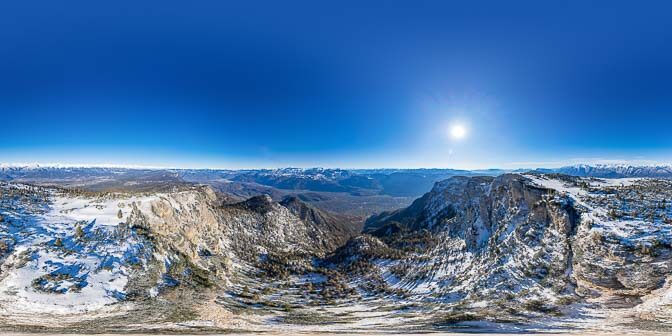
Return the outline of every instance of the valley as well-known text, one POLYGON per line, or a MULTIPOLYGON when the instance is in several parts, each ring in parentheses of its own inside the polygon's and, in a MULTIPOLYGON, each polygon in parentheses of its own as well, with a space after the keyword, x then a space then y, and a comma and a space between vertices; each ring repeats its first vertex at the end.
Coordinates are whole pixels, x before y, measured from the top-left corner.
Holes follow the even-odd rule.
POLYGON ((398 198, 386 194, 322 191, 314 185, 295 190, 230 178, 195 178, 196 172, 122 171, 120 179, 110 177, 111 172, 85 168, 74 173, 56 169, 49 172, 9 172, 0 184, 0 326, 2 332, 113 333, 330 332, 355 333, 380 332, 616 332, 671 331, 670 300, 672 249, 672 181, 658 177, 601 178, 536 172, 452 175, 438 181, 422 196, 393 206, 367 203, 373 197, 398 198), (358 204, 369 210, 358 214, 324 204, 338 197, 348 198, 342 204, 358 204))

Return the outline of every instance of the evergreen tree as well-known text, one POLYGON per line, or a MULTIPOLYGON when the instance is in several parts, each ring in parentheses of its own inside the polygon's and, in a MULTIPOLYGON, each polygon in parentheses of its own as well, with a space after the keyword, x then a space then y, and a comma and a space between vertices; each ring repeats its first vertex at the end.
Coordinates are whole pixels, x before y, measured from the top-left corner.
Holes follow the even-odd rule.
POLYGON ((84 235, 83 229, 82 229, 80 225, 77 225, 75 232, 75 237, 78 239, 82 238, 84 235))

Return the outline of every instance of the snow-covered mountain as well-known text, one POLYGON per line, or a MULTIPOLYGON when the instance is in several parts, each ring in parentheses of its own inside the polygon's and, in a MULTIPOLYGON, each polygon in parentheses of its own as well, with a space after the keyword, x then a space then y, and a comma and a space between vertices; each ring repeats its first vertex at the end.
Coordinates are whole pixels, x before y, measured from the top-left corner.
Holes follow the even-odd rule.
POLYGON ((365 227, 368 236, 360 237, 337 252, 334 262, 345 270, 367 269, 358 281, 380 282, 379 290, 397 295, 401 302, 444 311, 442 315, 429 315, 431 323, 451 327, 466 326, 476 320, 493 328, 501 322, 553 326, 570 325, 583 317, 609 313, 615 319, 598 323, 638 324, 642 318, 662 329, 669 320, 665 304, 668 300, 665 292, 671 282, 672 240, 671 182, 666 180, 601 180, 553 175, 503 175, 498 177, 455 177, 436 184, 433 190, 407 208, 370 218, 365 227))
POLYGON ((312 258, 322 257, 359 231, 352 219, 318 210, 296 199, 288 199, 280 204, 263 195, 235 204, 223 205, 216 194, 207 186, 181 187, 169 192, 133 193, 86 192, 2 182, 0 190, 0 323, 3 327, 78 328, 85 330, 121 330, 129 328, 128 321, 135 321, 140 326, 151 326, 154 321, 178 323, 199 313, 195 305, 208 303, 216 307, 215 299, 227 289, 248 286, 258 281, 256 272, 283 273, 288 269, 277 266, 279 262, 295 263, 293 267, 311 267, 312 258), (87 324, 90 319, 101 320, 94 325, 87 324))
POLYGON ((236 185, 269 187, 285 191, 301 190, 306 191, 376 195, 384 195, 396 197, 416 197, 430 190, 433 183, 454 175, 497 175, 505 172, 500 170, 471 171, 447 169, 391 169, 351 170, 327 168, 293 168, 238 170, 212 169, 171 169, 113 166, 114 167, 98 166, 86 167, 74 165, 0 165, 0 180, 44 184, 55 183, 72 187, 84 187, 95 190, 126 189, 130 183, 135 183, 139 188, 160 182, 173 184, 180 183, 195 183, 216 184, 225 182, 236 185))
POLYGON ((604 328, 668 330, 672 255, 672 180, 651 178, 602 179, 533 173, 490 176, 451 177, 435 184, 432 190, 405 208, 371 216, 362 229, 356 218, 324 211, 291 196, 277 201, 264 194, 236 202, 206 185, 161 182, 157 188, 100 191, 6 182, 0 184, 0 322, 5 330, 33 330, 97 332, 146 331, 212 332, 228 330, 253 331, 451 330, 496 331, 525 331, 555 328, 604 328))
POLYGON ((555 169, 539 169, 543 172, 552 172, 575 176, 586 177, 609 178, 623 178, 636 177, 641 178, 645 177, 656 178, 672 178, 672 166, 668 165, 640 165, 618 164, 600 164, 590 165, 582 164, 580 165, 568 166, 555 169))

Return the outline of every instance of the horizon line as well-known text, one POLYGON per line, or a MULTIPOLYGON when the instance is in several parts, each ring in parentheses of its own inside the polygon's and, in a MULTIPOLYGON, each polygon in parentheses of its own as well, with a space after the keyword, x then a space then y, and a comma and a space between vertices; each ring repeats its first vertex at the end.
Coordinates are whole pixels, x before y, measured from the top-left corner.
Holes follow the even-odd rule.
POLYGON ((0 162, 0 169, 9 168, 55 168, 59 169, 76 168, 102 168, 136 170, 228 170, 232 171, 255 170, 310 169, 355 170, 429 170, 433 169, 440 170, 452 170, 473 171, 494 170, 511 171, 520 170, 553 169, 568 167, 578 167, 582 166, 599 167, 612 167, 621 166, 644 167, 672 167, 672 163, 666 163, 653 161, 631 160, 599 160, 591 162, 588 160, 584 161, 560 162, 539 162, 535 164, 532 162, 527 162, 527 166, 520 165, 516 167, 506 168, 499 167, 475 168, 437 167, 428 166, 420 167, 370 167, 362 168, 327 166, 279 166, 228 168, 220 166, 200 167, 196 166, 192 167, 163 165, 123 164, 109 163, 95 163, 91 164, 73 163, 12 162, 10 163, 0 162))

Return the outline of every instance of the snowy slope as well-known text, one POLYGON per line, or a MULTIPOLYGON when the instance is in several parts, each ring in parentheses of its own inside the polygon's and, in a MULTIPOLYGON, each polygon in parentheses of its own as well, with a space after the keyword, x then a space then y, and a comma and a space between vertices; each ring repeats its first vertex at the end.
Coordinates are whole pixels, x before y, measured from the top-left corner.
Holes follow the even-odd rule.
MULTIPOLYGON (((672 208, 669 203, 672 198, 671 181, 654 179, 599 179, 552 175, 525 175, 505 175, 495 178, 451 178, 435 185, 434 189, 408 208, 374 217, 367 224, 368 231, 378 243, 368 245, 376 248, 343 250, 335 260, 344 270, 369 269, 364 275, 355 277, 353 281, 384 281, 369 292, 371 296, 403 304, 411 303, 444 311, 447 316, 429 318, 432 324, 447 322, 447 326, 469 325, 473 319, 491 323, 498 321, 522 323, 529 326, 575 325, 581 316, 619 316, 618 323, 635 323, 643 315, 657 322, 666 301, 666 283, 672 259, 672 208)), ((593 325, 607 326, 615 321, 606 320, 593 325)))
POLYGON ((672 240, 672 181, 649 178, 603 179, 537 174, 509 174, 496 177, 453 177, 435 184, 434 189, 404 209, 375 215, 366 222, 365 234, 354 237, 348 218, 317 210, 293 197, 279 203, 264 195, 233 204, 222 204, 220 196, 207 186, 184 186, 164 192, 134 193, 84 192, 12 183, 0 183, 0 324, 12 330, 33 326, 72 328, 89 332, 154 330, 169 331, 219 331, 239 328, 250 331, 456 330, 485 331, 529 331, 581 327, 608 329, 612 326, 637 330, 645 324, 662 331, 670 320, 672 240))

